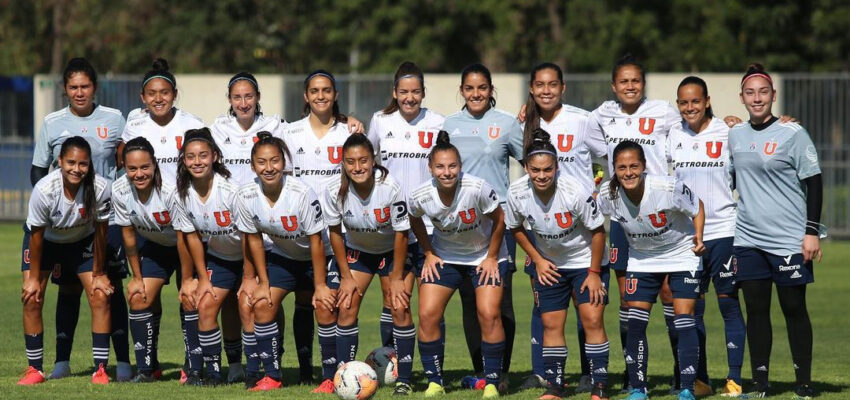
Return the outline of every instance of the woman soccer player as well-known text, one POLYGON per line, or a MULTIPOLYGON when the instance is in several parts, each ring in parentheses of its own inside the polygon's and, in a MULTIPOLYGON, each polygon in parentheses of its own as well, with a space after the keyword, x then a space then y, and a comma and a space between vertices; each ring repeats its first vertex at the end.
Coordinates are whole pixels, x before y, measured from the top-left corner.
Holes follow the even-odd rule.
POLYGON ((542 317, 543 332, 542 343, 542 355, 548 388, 541 399, 559 399, 567 396, 563 380, 563 375, 567 352, 564 336, 564 325, 570 298, 574 298, 587 339, 586 349, 592 374, 592 400, 607 399, 606 388, 609 346, 603 323, 603 313, 607 298, 608 268, 602 266, 605 249, 604 217, 599 212, 590 186, 569 174, 560 172, 558 155, 548 133, 538 127, 532 134, 523 158, 527 175, 513 182, 509 190, 506 224, 535 266, 534 299, 542 317), (523 223, 528 223, 535 239, 533 245, 523 223))
POLYGON ((301 180, 284 174, 288 150, 282 140, 273 136, 268 132, 260 132, 252 150, 252 167, 258 179, 241 187, 236 198, 240 214, 237 223, 247 245, 248 252, 245 256, 253 259, 253 272, 247 263, 242 289, 253 307, 253 334, 257 353, 263 364, 266 375, 248 387, 253 391, 262 391, 280 388, 282 384, 278 338, 279 332, 275 318, 283 298, 291 292, 304 293, 311 296, 315 293, 317 312, 332 313, 335 298, 332 291, 325 286, 326 260, 321 236, 325 228, 321 206, 315 193, 301 180), (266 251, 264 244, 264 237, 271 242, 270 250, 266 251))
POLYGON ((337 362, 342 363, 355 360, 358 343, 359 330, 357 321, 362 299, 374 276, 378 274, 383 294, 383 302, 392 306, 394 346, 400 363, 394 395, 408 395, 412 390, 410 384, 415 335, 415 331, 409 306, 414 280, 406 263, 409 224, 407 204, 401 188, 384 167, 376 164, 374 148, 366 135, 350 135, 343 146, 343 172, 339 181, 330 184, 324 194, 325 219, 330 229, 330 239, 336 259, 331 268, 339 277, 337 333, 337 362), (347 233, 342 235, 343 225, 347 233))
MULTIPOLYGON (((459 153, 459 157, 464 160, 466 168, 465 172, 478 177, 491 184, 501 202, 505 200, 509 184, 508 169, 509 156, 520 161, 522 154, 522 131, 516 119, 511 114, 496 108, 495 90, 490 71, 482 64, 472 64, 462 70, 459 91, 465 102, 461 111, 447 117, 442 128, 451 133, 453 144, 459 153)), ((502 277, 502 287, 503 293, 500 313, 506 337, 504 357, 502 363, 503 372, 502 377, 506 379, 510 364, 516 325, 512 301, 512 274, 516 269, 514 263, 516 247, 513 235, 505 234, 504 241, 508 251, 508 273, 502 277)), ((469 279, 465 279, 460 291, 464 313, 464 328, 467 344, 476 374, 483 372, 481 343, 479 339, 481 331, 476 314, 475 286, 469 279)), ((502 382, 502 392, 507 387, 506 382, 502 382)), ((506 208, 503 202, 503 212, 506 208)))
POLYGON ((441 357, 445 345, 441 337, 440 324, 448 301, 464 280, 470 280, 475 292, 477 314, 481 330, 481 343, 486 384, 483 394, 485 398, 498 397, 503 355, 506 350, 500 305, 503 292, 503 280, 508 273, 507 252, 503 242, 504 216, 496 191, 485 180, 463 173, 460 154, 450 141, 448 132, 440 131, 429 156, 432 179, 413 191, 409 200, 411 226, 425 254, 419 290, 419 349, 426 377, 430 383, 424 395, 428 397, 444 394, 441 357), (431 219, 434 224, 433 239, 428 237, 422 218, 431 219))
POLYGON ((25 374, 18 384, 29 385, 45 382, 41 364, 43 351, 43 330, 42 311, 48 275, 57 281, 71 275, 80 281, 85 290, 91 308, 92 322, 92 347, 95 370, 91 381, 95 384, 108 384, 109 378, 105 370, 109 353, 110 323, 110 307, 109 298, 114 289, 106 275, 105 259, 106 235, 111 207, 108 181, 96 174, 91 162, 91 147, 85 139, 79 136, 72 136, 62 143, 58 156, 58 168, 43 178, 35 185, 29 201, 28 215, 26 223, 31 233, 27 255, 28 269, 23 272, 22 293, 24 333, 29 366, 25 374))
MULTIPOLYGON (((427 164, 427 157, 434 142, 434 138, 443 125, 444 116, 421 106, 425 97, 424 74, 416 64, 405 60, 395 72, 392 96, 388 105, 383 109, 373 114, 368 131, 368 136, 376 150, 376 154, 380 153, 381 163, 395 179, 405 197, 409 196, 412 190, 430 179, 430 174, 427 164)), ((380 321, 381 341, 384 346, 393 346, 393 330, 392 303, 384 303, 380 321)), ((418 268, 422 257, 415 236, 410 231, 408 251, 409 268, 418 268)), ((429 220, 424 220, 429 236, 433 228, 429 220)), ((409 364, 412 368, 412 362, 399 357, 399 364, 409 364)))
MULTIPOLYGON (((669 133, 668 151, 677 178, 689 187, 704 203, 706 218, 703 240, 707 251, 702 257, 703 267, 701 292, 705 293, 713 280, 720 311, 724 321, 726 350, 729 370, 722 393, 725 397, 741 395, 741 370, 743 361, 745 328, 735 285, 735 270, 733 266, 733 244, 736 210, 736 203, 733 197, 731 177, 727 171, 730 151, 728 146, 729 128, 723 120, 714 117, 706 83, 700 77, 688 76, 678 86, 676 103, 682 118, 682 123, 673 125, 669 133)), ((700 357, 696 379, 709 384, 705 351, 706 331, 704 321, 705 301, 703 295, 695 305, 695 317, 700 345, 700 357)))
POLYGON ((230 292, 237 290, 242 282, 243 257, 241 241, 235 222, 238 213, 236 207, 236 186, 229 181, 230 173, 221 161, 221 153, 207 128, 187 130, 179 155, 180 161, 178 166, 175 228, 183 233, 188 252, 198 277, 195 295, 198 312, 198 336, 207 372, 206 379, 201 380, 201 365, 191 365, 186 384, 197 385, 217 385, 222 383, 220 362, 221 348, 221 334, 217 320, 223 301, 230 292))
MULTIPOLYGON (((68 62, 63 72, 63 90, 69 102, 68 106, 45 117, 35 146, 30 177, 32 186, 49 173, 50 166, 56 167, 59 151, 64 140, 72 135, 78 135, 87 140, 92 148, 92 165, 100 176, 110 181, 116 179, 116 151, 125 123, 123 116, 119 110, 94 103, 97 87, 97 74, 93 66, 84 58, 74 58, 68 62)), ((117 381, 125 381, 133 378, 129 356, 126 300, 124 296, 122 279, 126 276, 124 253, 121 249, 121 230, 113 223, 107 232, 106 267, 111 283, 116 289, 110 299, 111 326, 112 340, 117 359, 116 376, 117 381)), ((56 355, 54 367, 48 379, 59 379, 71 375, 70 357, 79 315, 80 299, 84 287, 72 276, 60 284, 56 306, 56 355)), ((22 249, 27 250, 30 236, 28 229, 24 224, 24 236, 22 249)), ((22 271, 29 267, 23 255, 22 271)))
POLYGON ((608 183, 603 185, 598 197, 601 212, 614 220, 619 221, 629 242, 630 252, 625 279, 625 295, 629 308, 629 326, 626 347, 626 361, 631 389, 628 400, 647 399, 646 390, 648 350, 646 332, 651 308, 663 283, 669 282, 673 297, 674 323, 679 339, 677 349, 679 361, 682 371, 681 389, 678 395, 679 400, 692 400, 699 351, 697 334, 693 316, 696 299, 700 296, 701 256, 706 250, 702 240, 705 217, 702 203, 685 184, 673 177, 645 174, 647 162, 642 145, 625 139, 615 147, 612 156, 615 174, 608 183))
POLYGON ((747 314, 747 331, 755 394, 759 398, 767 395, 769 363, 772 341, 770 313, 771 286, 776 283, 779 301, 786 321, 796 380, 795 394, 800 398, 809 398, 815 395, 811 387, 812 329, 806 305, 806 287, 814 281, 812 260, 821 260, 819 233, 823 187, 817 152, 806 130, 796 123, 783 123, 771 114, 776 95, 771 77, 760 64, 749 65, 741 83, 741 100, 750 115, 748 123, 735 125, 729 133, 730 165, 739 195, 734 240, 734 260, 737 264, 737 282, 743 291, 747 314))

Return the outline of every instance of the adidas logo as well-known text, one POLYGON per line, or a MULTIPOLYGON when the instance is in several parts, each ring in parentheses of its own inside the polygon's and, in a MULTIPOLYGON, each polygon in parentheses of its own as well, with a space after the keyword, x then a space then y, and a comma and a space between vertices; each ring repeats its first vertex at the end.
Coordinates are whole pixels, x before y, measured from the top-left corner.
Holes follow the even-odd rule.
POLYGON ((194 355, 201 354, 202 354, 202 350, 201 347, 198 347, 189 351, 190 354, 196 354, 194 355))
POLYGON ((756 368, 758 369, 756 370, 760 371, 767 372, 768 370, 766 366, 764 365, 762 365, 756 368))
POLYGON ((493 373, 486 375, 486 378, 493 379, 498 379, 499 375, 500 374, 493 372, 495 373, 493 373))
POLYGON ((56 339, 67 339, 68 337, 68 336, 65 332, 61 332, 56 335, 56 339))
POLYGON ((605 368, 599 368, 595 370, 594 369, 593 374, 607 374, 607 369, 605 368))
POLYGON ((394 137, 392 132, 390 130, 390 133, 389 131, 385 137, 386 138, 392 138, 394 137))
POLYGON ((726 349, 738 349, 738 346, 736 345, 732 342, 728 342, 726 347, 728 348, 726 349))
POLYGON ((131 216, 137 216, 137 212, 136 214, 135 210, 131 210, 130 215, 131 216))
POLYGON ((227 137, 224 142, 224 144, 231 144, 231 142, 230 137, 227 137))
POLYGON ((403 363, 405 363, 412 362, 412 358, 411 355, 407 355, 404 357, 397 361, 403 363))
POLYGON ((305 154, 305 150, 304 152, 303 147, 299 147, 299 148, 296 153, 296 154, 301 155, 305 154))
POLYGON ((426 370, 425 373, 427 375, 433 375, 434 373, 434 372, 430 370, 426 370))
POLYGON ((539 344, 539 343, 536 338, 532 337, 531 339, 531 343, 532 345, 536 345, 539 344))
POLYGON ((554 371, 550 370, 552 369, 547 369, 545 372, 545 374, 549 375, 554 374, 554 371))
POLYGON ((336 283, 339 284, 340 282, 339 278, 338 276, 334 276, 336 277, 332 278, 332 283, 336 283))
POLYGON ((336 358, 334 357, 331 358, 323 360, 322 361, 323 364, 334 365, 336 364, 336 358))
POLYGON ((795 370, 799 369, 799 366, 795 363, 793 363, 793 367, 795 370))
POLYGON ((137 341, 134 345, 134 350, 142 350, 144 349, 144 345, 142 343, 138 342, 137 341))
POLYGON ((119 336, 124 334, 126 333, 122 330, 124 329, 119 329, 111 333, 112 336, 119 336))
POLYGON ((625 362, 628 364, 634 363, 634 359, 629 355, 627 355, 625 359, 625 362))
POLYGON ((692 366, 688 366, 687 368, 681 371, 681 374, 692 375, 696 373, 696 371, 694 367, 692 366))
POLYGON ((344 217, 353 217, 353 213, 349 210, 346 210, 345 215, 344 213, 344 217))
POLYGON ((62 215, 61 211, 57 210, 50 216, 53 217, 61 217, 62 215))
POLYGON ((803 276, 799 273, 800 272, 796 270, 791 274, 790 278, 793 279, 797 279, 802 277, 803 276))
POLYGON ((678 150, 682 149, 683 148, 682 143, 679 143, 676 148, 678 150))
POLYGON ((265 352, 263 352, 259 354, 259 357, 262 359, 267 359, 272 356, 271 355, 265 352))

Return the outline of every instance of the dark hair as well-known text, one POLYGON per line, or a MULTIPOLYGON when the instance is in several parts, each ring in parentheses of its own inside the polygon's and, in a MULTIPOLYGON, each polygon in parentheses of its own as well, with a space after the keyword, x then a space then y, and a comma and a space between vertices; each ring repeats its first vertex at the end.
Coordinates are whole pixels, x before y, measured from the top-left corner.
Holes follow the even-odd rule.
MULTIPOLYGON (((90 218, 93 218, 96 208, 95 177, 96 173, 94 165, 90 163, 89 169, 82 182, 84 209, 85 215, 90 218)), ((85 139, 80 136, 72 136, 63 142, 60 149, 59 158, 64 158, 67 153, 71 148, 75 148, 83 150, 87 153, 90 161, 92 153, 90 145, 85 139)))
MULTIPOLYGON (((613 151, 611 159, 612 166, 614 165, 619 154, 625 151, 632 150, 636 151, 638 154, 638 159, 646 166, 646 162, 645 153, 643 147, 639 144, 630 140, 624 140, 617 145, 613 151)), ((617 177, 616 173, 613 173, 609 184, 609 196, 615 199, 618 195, 618 189, 620 184, 617 177)))
MULTIPOLYGON (((526 108, 526 114, 525 123, 523 131, 523 145, 526 149, 533 138, 533 133, 540 127, 540 112, 539 107, 535 101, 533 95, 529 92, 527 97, 526 108)), ((537 73, 543 70, 551 69, 556 72, 559 81, 563 86, 564 82, 562 69, 557 65, 550 62, 543 62, 532 69, 529 82, 529 87, 532 88, 537 73)))
POLYGON ((142 94, 146 85, 149 81, 155 78, 160 78, 168 82, 172 86, 172 90, 176 91, 176 80, 173 74, 169 70, 169 66, 167 60, 160 58, 154 60, 151 71, 150 69, 144 76, 141 88, 142 94))
MULTIPOLYGON (((681 89, 683 86, 691 84, 697 85, 701 87, 703 92, 703 97, 707 100, 709 96, 706 82, 702 79, 698 77, 694 76, 688 76, 681 81, 677 89, 681 89)), ((711 106, 706 107, 705 115, 709 118, 713 118, 714 116, 711 106)))
MULTIPOLYGON (((421 69, 414 63, 409 61, 404 61, 398 68, 394 76, 393 90, 395 90, 400 80, 404 78, 415 77, 419 79, 424 94, 424 75, 421 69)), ((385 114, 390 114, 400 109, 397 99, 391 96, 390 103, 381 111, 385 114)))
MULTIPOLYGON (((312 79, 318 76, 324 77, 330 80, 333 89, 335 93, 338 93, 334 76, 329 72, 323 69, 319 69, 312 72, 305 78, 304 85, 305 95, 309 87, 309 84, 312 79)), ((334 124, 340 122, 347 123, 347 116, 341 113, 337 100, 335 98, 332 109, 334 120, 335 118, 334 124)), ((302 113, 302 117, 306 117, 310 114, 311 110, 309 102, 305 101, 302 113)))
POLYGON ((629 66, 633 66, 639 69, 641 73, 641 78, 644 83, 646 82, 645 71, 644 67, 640 64, 636 58, 627 52, 619 59, 615 63, 612 72, 612 82, 616 82, 616 77, 619 71, 622 67, 629 66))
MULTIPOLYGON (((372 158, 375 161, 375 153, 373 145, 366 135, 360 134, 352 134, 347 138, 342 147, 343 155, 347 149, 355 147, 365 147, 368 153, 372 158)), ((346 200, 350 184, 350 178, 343 166, 341 176, 341 184, 337 195, 337 199, 340 204, 344 204, 346 200)), ((375 170, 380 171, 382 174, 378 182, 382 182, 385 180, 389 173, 388 169, 375 162, 373 167, 372 179, 375 180, 375 170)))
POLYGON ((450 141, 450 137, 448 132, 444 130, 440 130, 437 135, 435 142, 430 151, 428 155, 429 165, 433 159, 434 155, 439 151, 448 151, 446 150, 454 151, 458 159, 462 164, 462 160, 459 151, 450 141))
MULTIPOLYGON (((492 89, 493 87, 491 74, 488 68, 482 64, 477 63, 466 66, 461 73, 461 88, 463 85, 463 83, 468 75, 475 73, 482 74, 485 78, 488 84, 492 89)), ((496 99, 493 97, 494 91, 491 90, 491 94, 489 100, 489 104, 492 109, 496 106, 496 99)), ((465 103, 462 109, 466 108, 465 103)))
POLYGON ((556 166, 557 164, 557 153, 554 146, 552 144, 550 138, 550 134, 546 131, 540 128, 536 128, 529 136, 529 143, 525 145, 523 161, 528 160, 529 156, 542 155, 549 155, 556 159, 556 166))
POLYGON ((204 127, 197 129, 191 129, 185 132, 183 143, 179 151, 177 170, 177 189, 181 199, 185 199, 188 194, 188 189, 191 182, 191 175, 184 162, 185 158, 185 150, 191 141, 202 141, 208 143, 217 159, 213 162, 212 169, 215 174, 219 174, 226 178, 230 178, 231 174, 222 161, 222 153, 212 136, 209 128, 204 127))
MULTIPOLYGON (((229 80, 228 85, 228 100, 232 91, 232 87, 236 82, 241 81, 245 81, 251 84, 255 91, 258 97, 260 93, 256 78, 252 74, 243 71, 236 74, 229 80)), ((260 105, 258 101, 255 107, 255 115, 262 115, 261 109, 260 105)), ((227 112, 231 115, 235 117, 235 112, 233 109, 232 104, 227 112)))
POLYGON ((154 149, 149 141, 144 136, 139 136, 127 142, 123 148, 122 155, 122 160, 126 166, 126 158, 128 154, 133 151, 143 151, 148 153, 151 159, 155 169, 154 168, 153 180, 154 186, 157 191, 161 191, 161 182, 162 182, 160 169, 155 154, 154 149))
POLYGON ((276 147, 281 153, 283 157, 284 168, 285 168, 287 159, 292 157, 284 141, 280 138, 273 136, 269 131, 261 131, 256 134, 258 140, 254 144, 251 150, 251 154, 252 162, 254 156, 260 147, 267 145, 276 147))
POLYGON ((68 82, 73 74, 78 73, 83 73, 88 76, 93 85, 97 88, 97 74, 93 66, 87 59, 80 57, 76 57, 68 61, 63 72, 63 85, 67 85, 68 82))
POLYGON ((743 88, 745 81, 754 76, 760 76, 765 78, 773 89, 773 80, 761 64, 753 63, 748 65, 747 69, 741 81, 741 87, 743 88))

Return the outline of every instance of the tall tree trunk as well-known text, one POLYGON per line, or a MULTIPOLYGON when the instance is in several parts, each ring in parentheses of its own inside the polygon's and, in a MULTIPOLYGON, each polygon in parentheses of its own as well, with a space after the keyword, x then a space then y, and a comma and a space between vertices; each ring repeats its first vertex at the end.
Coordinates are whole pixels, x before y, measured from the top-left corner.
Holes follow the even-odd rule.
POLYGON ((53 35, 53 40, 51 56, 51 65, 50 72, 53 74, 58 74, 62 71, 64 62, 63 51, 66 27, 65 28, 66 15, 68 8, 68 0, 53 0, 53 11, 52 15, 53 35))

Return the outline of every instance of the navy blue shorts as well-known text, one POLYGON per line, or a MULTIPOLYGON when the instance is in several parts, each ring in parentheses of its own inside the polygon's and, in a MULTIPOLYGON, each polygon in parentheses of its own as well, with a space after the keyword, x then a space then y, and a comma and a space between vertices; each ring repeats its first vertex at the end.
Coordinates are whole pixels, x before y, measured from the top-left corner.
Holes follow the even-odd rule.
POLYGON ((424 257, 418 244, 419 242, 408 244, 407 257, 405 261, 405 270, 410 270, 415 271, 417 277, 420 274, 422 265, 424 261, 424 257))
POLYGON ((713 280, 715 291, 719 295, 730 295, 736 292, 735 284, 736 278, 736 272, 733 266, 733 237, 725 237, 704 242, 706 251, 702 258, 703 269, 700 288, 702 293, 707 293, 710 284, 713 280))
MULTIPOLYGON (((472 282, 473 289, 483 286, 495 285, 495 282, 490 281, 479 284, 479 279, 480 275, 476 271, 476 266, 453 264, 444 262, 442 270, 438 267, 440 278, 432 282, 426 282, 422 281, 421 284, 436 284, 447 287, 451 289, 458 289, 462 284, 464 279, 468 279, 472 282)), ((498 285, 501 285, 505 278, 509 273, 509 265, 507 261, 503 261, 498 264, 499 268, 500 281, 498 285)))
POLYGON ((517 271, 516 264, 516 255, 517 245, 514 236, 510 230, 506 229, 503 238, 506 247, 508 252, 508 271, 511 273, 517 271))
MULTIPOLYGON (((525 256, 526 258, 524 264, 524 272, 536 280, 536 267, 531 258, 527 253, 525 256)), ((526 234, 532 244, 532 245, 536 245, 535 239, 533 234, 526 229, 526 234)))
POLYGON ((734 253, 738 282, 753 280, 772 279, 777 286, 796 286, 814 282, 813 265, 811 261, 804 264, 801 252, 787 256, 779 256, 754 248, 735 246, 734 253))
MULTIPOLYGON (((110 279, 122 279, 128 276, 128 270, 126 266, 126 260, 123 248, 123 238, 120 226, 114 225, 110 225, 107 232, 107 246, 106 250, 107 264, 107 273, 110 279)), ((29 245, 31 236, 31 232, 25 222, 23 228, 21 267, 21 271, 26 271, 30 269, 29 260, 29 245)), ((45 265, 43 259, 41 264, 45 265)), ((45 248, 45 255, 47 253, 45 248)))
POLYGON ((270 286, 286 290, 290 292, 294 291, 313 290, 314 286, 312 260, 303 261, 293 260, 275 253, 266 251, 267 272, 270 286))
POLYGON ((164 246, 152 241, 144 241, 139 252, 141 260, 141 274, 143 278, 157 278, 165 280, 165 284, 170 283, 170 277, 177 271, 179 280, 180 268, 180 263, 176 246, 164 246))
POLYGON ((625 271, 628 265, 629 253, 629 244, 625 233, 620 223, 616 221, 610 221, 609 246, 610 246, 609 255, 609 267, 616 271, 625 271))
MULTIPOLYGON (((579 269, 559 269, 560 276, 556 284, 549 286, 540 284, 537 279, 534 280, 533 289, 535 301, 535 305, 539 308, 541 313, 564 310, 566 310, 569 306, 570 299, 575 296, 576 305, 584 304, 590 302, 590 293, 586 289, 583 294, 580 291, 581 287, 589 272, 587 268, 579 269)), ((599 276, 603 286, 607 291, 609 287, 610 268, 607 265, 601 268, 599 276)), ((608 304, 608 295, 604 295, 604 304, 608 304)))
POLYGON ((243 260, 234 261, 224 260, 206 253, 206 262, 207 274, 211 281, 213 287, 234 291, 240 287, 243 273, 243 260))
POLYGON ((634 272, 626 272, 625 301, 637 301, 655 303, 659 292, 665 278, 669 277, 669 283, 674 299, 698 299, 700 296, 701 271, 682 271, 678 272, 662 272, 656 273, 634 272))
POLYGON ((61 285, 70 284, 79 284, 79 274, 93 271, 93 255, 92 250, 94 234, 81 240, 71 243, 55 243, 44 239, 43 248, 43 252, 41 262, 41 271, 52 270, 51 281, 55 284, 61 285))

